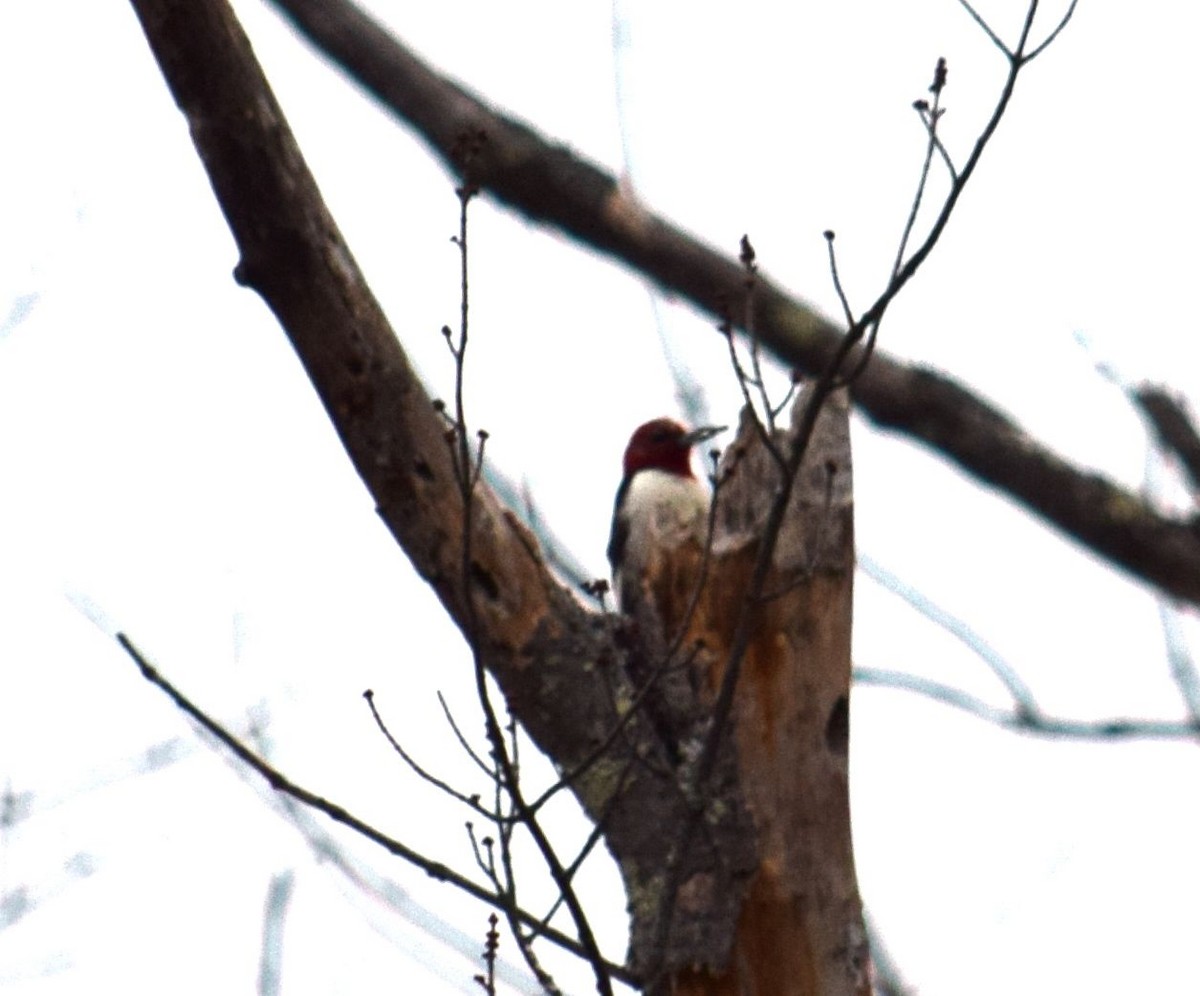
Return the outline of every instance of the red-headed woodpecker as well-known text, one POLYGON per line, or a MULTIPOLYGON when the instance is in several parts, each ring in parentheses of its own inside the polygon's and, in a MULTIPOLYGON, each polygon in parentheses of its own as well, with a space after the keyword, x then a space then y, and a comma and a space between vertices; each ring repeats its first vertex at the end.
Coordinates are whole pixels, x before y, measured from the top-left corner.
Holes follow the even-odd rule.
POLYGON ((676 636, 694 592, 707 534, 707 519, 711 499, 709 487, 696 479, 691 467, 691 448, 719 433, 724 427, 701 427, 690 431, 674 420, 659 417, 636 428, 624 453, 624 475, 616 496, 608 556, 611 563, 617 604, 622 612, 637 615, 642 604, 653 606, 665 638, 676 636))

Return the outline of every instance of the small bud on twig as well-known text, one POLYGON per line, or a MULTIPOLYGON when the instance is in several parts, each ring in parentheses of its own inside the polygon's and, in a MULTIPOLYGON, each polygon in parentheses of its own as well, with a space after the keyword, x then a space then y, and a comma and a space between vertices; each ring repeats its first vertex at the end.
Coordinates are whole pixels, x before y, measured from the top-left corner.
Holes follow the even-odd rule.
POLYGON ((754 271, 755 267, 756 253, 747 235, 741 236, 739 259, 745 269, 750 272, 754 271))
POLYGON ((946 85, 948 72, 946 60, 944 57, 939 57, 935 69, 934 79, 929 88, 930 92, 936 95, 940 94, 946 85))

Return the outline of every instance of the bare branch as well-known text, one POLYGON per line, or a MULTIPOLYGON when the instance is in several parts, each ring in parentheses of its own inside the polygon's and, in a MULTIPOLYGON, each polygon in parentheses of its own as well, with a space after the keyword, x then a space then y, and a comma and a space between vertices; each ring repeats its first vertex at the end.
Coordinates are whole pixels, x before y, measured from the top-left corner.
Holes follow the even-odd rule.
POLYGON ((1163 598, 1159 598, 1157 602, 1171 676, 1183 700, 1194 728, 1200 730, 1200 674, 1179 621, 1178 611, 1163 598))
MULTIPOLYGON (((486 433, 480 430, 477 456, 471 461, 465 407, 464 380, 469 334, 469 278, 468 207, 478 188, 470 179, 475 164, 487 142, 483 132, 466 133, 459 156, 465 180, 456 190, 460 204, 459 227, 455 241, 460 255, 460 329, 453 353, 455 364, 455 476, 460 490, 462 511, 460 583, 462 587, 466 618, 464 630, 472 653, 477 696, 485 718, 485 728, 495 768, 493 775, 496 797, 493 818, 498 824, 506 893, 515 899, 515 879, 511 859, 511 828, 503 822, 502 795, 511 803, 512 819, 525 827, 535 844, 574 923, 576 931, 595 975, 597 991, 603 996, 613 996, 612 983, 588 917, 572 881, 534 811, 526 803, 520 783, 514 724, 512 728, 512 750, 507 746, 488 687, 486 667, 481 648, 481 626, 473 577, 475 565, 473 553, 475 493, 481 477, 486 433)), ((531 970, 545 975, 528 944, 520 945, 531 970)), ((519 932, 519 924, 512 922, 514 933, 519 932)), ((489 874, 496 881, 494 868, 489 874)))
POLYGON ((1078 0, 1071 0, 1069 7, 1057 25, 1050 33, 1045 40, 1024 56, 1024 60, 1027 64, 1039 55, 1054 42, 1060 33, 1067 25, 1071 19, 1076 9, 1078 0))
POLYGON ((1152 426, 1159 445, 1167 452, 1174 455, 1182 464, 1193 491, 1200 494, 1200 432, 1183 402, 1162 388, 1151 384, 1143 384, 1132 388, 1123 388, 1130 399, 1140 410, 1152 426))
POLYGON ((1013 59, 1013 54, 999 37, 967 0, 959 0, 960 3, 975 22, 999 50, 1009 59, 1013 59))
POLYGON ((922 615, 960 641, 985 663, 1013 699, 1020 714, 1037 717, 1040 711, 1036 704, 1034 694, 1012 665, 966 622, 939 606, 918 590, 884 568, 871 558, 860 553, 858 557, 858 567, 867 575, 901 598, 922 615))
POLYGON ((771 402, 766 384, 761 361, 761 343, 755 332, 754 313, 754 296, 758 278, 758 270, 755 251, 747 235, 743 235, 740 243, 739 260, 745 272, 745 299, 743 325, 750 344, 752 378, 751 382, 757 389, 762 410, 762 418, 770 434, 775 428, 775 408, 771 402))
POLYGON ((375 723, 392 748, 412 771, 420 778, 478 814, 490 818, 492 814, 480 804, 478 795, 472 795, 461 792, 442 779, 429 772, 410 755, 386 725, 375 704, 373 691, 367 690, 364 695, 375 723))
MULTIPOLYGON (((300 786, 247 747, 222 725, 210 717, 179 690, 147 660, 124 633, 117 633, 117 641, 138 666, 145 678, 160 689, 186 714, 242 762, 266 780, 270 787, 325 815, 420 869, 433 878, 450 884, 471 896, 497 909, 505 910, 505 900, 443 864, 428 858, 355 816, 343 807, 300 786)), ((546 927, 534 916, 523 911, 517 911, 518 920, 529 926, 538 926, 545 937, 578 957, 589 957, 583 945, 566 935, 546 927)), ((605 962, 605 969, 615 978, 634 986, 636 978, 623 967, 605 962)))
POLYGON ((294 873, 290 870, 272 875, 268 888, 263 917, 263 927, 258 979, 257 996, 278 996, 281 991, 281 967, 284 926, 294 887, 294 873))
MULTIPOLYGON (((939 58, 935 72, 935 80, 930 89, 934 96, 932 106, 923 100, 917 102, 916 108, 926 126, 928 139, 916 190, 898 247, 891 275, 891 281, 897 278, 903 265, 909 240, 918 216, 928 182, 933 155, 939 144, 937 133, 938 124, 942 116, 941 97, 946 81, 946 64, 944 59, 939 58)), ((957 173, 951 169, 954 186, 961 182, 957 173)))
POLYGON ((489 928, 485 936, 485 946, 483 954, 485 966, 485 974, 477 975, 473 978, 481 987, 488 996, 496 996, 496 971, 497 953, 499 945, 499 934, 497 930, 498 917, 493 913, 488 918, 489 928))
POLYGON ((451 712, 443 694, 439 691, 437 697, 447 722, 463 750, 486 776, 491 779, 492 773, 488 766, 474 750, 458 726, 451 712))
POLYGON ((858 666, 854 671, 854 680, 860 684, 905 690, 963 711, 1002 728, 1041 736, 1076 739, 1115 740, 1142 739, 1190 739, 1200 734, 1200 724, 1188 721, 1179 721, 1115 718, 1091 721, 1075 720, 1000 708, 992 705, 968 693, 941 682, 898 671, 858 666))
POLYGON ((827 230, 822 234, 826 242, 831 276, 835 291, 843 310, 843 316, 848 326, 853 324, 853 311, 849 302, 842 283, 840 274, 837 264, 836 253, 834 245, 836 235, 833 230, 827 230))

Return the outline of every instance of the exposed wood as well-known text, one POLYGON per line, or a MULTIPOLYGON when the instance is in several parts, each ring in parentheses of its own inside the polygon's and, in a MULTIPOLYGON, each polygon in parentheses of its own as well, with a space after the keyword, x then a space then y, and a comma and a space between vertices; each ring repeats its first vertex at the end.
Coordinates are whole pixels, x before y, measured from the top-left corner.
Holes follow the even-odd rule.
MULTIPOLYGON (((690 996, 864 996, 869 992, 867 947, 851 846, 847 760, 848 756, 853 552, 853 507, 847 397, 843 391, 827 401, 804 460, 754 616, 751 639, 739 679, 733 713, 739 780, 755 824, 758 866, 738 921, 732 956, 724 972, 682 972, 676 992, 690 996)), ((710 650, 710 690, 716 694, 750 582, 770 502, 778 489, 779 473, 750 426, 745 423, 724 461, 737 469, 719 495, 714 565, 702 608, 699 636, 710 650)), ((780 432, 777 445, 786 453, 790 434, 780 432)), ((807 402, 802 394, 796 412, 807 402)))

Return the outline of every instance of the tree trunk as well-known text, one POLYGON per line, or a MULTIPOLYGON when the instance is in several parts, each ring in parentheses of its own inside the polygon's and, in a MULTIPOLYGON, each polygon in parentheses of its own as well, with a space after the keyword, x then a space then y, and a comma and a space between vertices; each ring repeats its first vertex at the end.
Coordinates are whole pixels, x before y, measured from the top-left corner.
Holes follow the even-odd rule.
MULTIPOLYGON (((723 971, 684 968, 677 973, 673 992, 690 996, 864 996, 869 993, 868 954, 852 854, 847 773, 853 561, 853 516, 847 397, 841 391, 827 401, 803 461, 752 616, 731 713, 739 787, 755 825, 757 865, 737 917, 732 950, 723 971)), ((745 419, 722 465, 737 468, 719 491, 713 565, 693 634, 708 648, 710 694, 717 696, 736 636, 780 473, 753 428, 745 419)), ((775 443, 786 454, 791 434, 780 432, 775 443)), ((797 414, 807 405, 807 393, 796 402, 797 414)))

